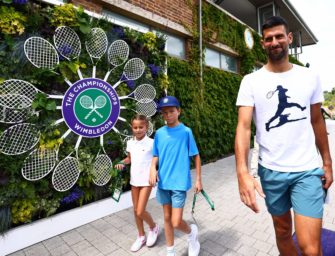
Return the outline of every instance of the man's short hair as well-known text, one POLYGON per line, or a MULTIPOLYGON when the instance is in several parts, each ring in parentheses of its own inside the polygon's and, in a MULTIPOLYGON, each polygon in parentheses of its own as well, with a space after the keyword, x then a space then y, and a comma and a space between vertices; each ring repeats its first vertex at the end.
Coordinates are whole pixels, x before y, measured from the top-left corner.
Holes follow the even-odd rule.
POLYGON ((266 20, 262 26, 262 35, 264 35, 263 33, 265 29, 268 29, 277 26, 283 25, 285 28, 287 35, 289 32, 289 27, 287 21, 283 18, 279 16, 272 16, 266 20))

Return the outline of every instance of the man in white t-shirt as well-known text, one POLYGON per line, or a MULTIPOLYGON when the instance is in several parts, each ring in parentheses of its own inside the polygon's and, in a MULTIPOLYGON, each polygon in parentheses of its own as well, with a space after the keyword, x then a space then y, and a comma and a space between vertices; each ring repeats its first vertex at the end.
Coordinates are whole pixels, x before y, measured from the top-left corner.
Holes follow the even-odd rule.
POLYGON ((292 220, 290 208, 293 208, 296 233, 299 247, 303 255, 322 255, 321 244, 321 233, 324 189, 328 189, 333 182, 332 165, 325 125, 320 111, 323 95, 319 77, 309 69, 290 63, 288 55, 289 44, 291 44, 293 39, 286 22, 283 18, 275 16, 267 20, 262 27, 262 45, 268 55, 268 62, 259 70, 244 77, 241 83, 236 105, 239 106, 238 113, 238 122, 235 141, 236 168, 241 201, 254 211, 259 213, 259 208, 257 204, 255 190, 265 199, 268 210, 272 216, 278 249, 282 256, 287 255, 291 256, 298 255, 292 239, 292 220), (248 173, 248 153, 250 145, 251 125, 252 118, 256 126, 256 136, 259 147, 259 162, 258 173, 262 186, 248 173), (323 167, 319 168, 317 147, 322 157, 323 167))

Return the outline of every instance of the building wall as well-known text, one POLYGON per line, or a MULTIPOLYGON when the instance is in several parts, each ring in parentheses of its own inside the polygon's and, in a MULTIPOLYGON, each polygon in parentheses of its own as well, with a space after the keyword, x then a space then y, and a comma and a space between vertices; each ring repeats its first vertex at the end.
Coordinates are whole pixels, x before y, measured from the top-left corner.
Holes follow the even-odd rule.
MULTIPOLYGON (((100 0, 96 1, 82 0, 72 0, 71 2, 76 5, 81 5, 86 9, 97 13, 101 13, 103 7, 112 11, 146 23, 151 23, 154 27, 157 17, 163 18, 166 22, 166 27, 170 27, 169 26, 168 22, 175 23, 184 26, 191 26, 193 22, 192 19, 192 8, 187 4, 188 0, 127 0, 129 1, 121 0, 100 0), (152 19, 148 18, 148 13, 152 13, 151 14, 152 19), (145 15, 142 15, 142 11, 145 15)), ((165 24, 159 24, 162 22, 157 22, 158 27, 161 27, 165 24)))

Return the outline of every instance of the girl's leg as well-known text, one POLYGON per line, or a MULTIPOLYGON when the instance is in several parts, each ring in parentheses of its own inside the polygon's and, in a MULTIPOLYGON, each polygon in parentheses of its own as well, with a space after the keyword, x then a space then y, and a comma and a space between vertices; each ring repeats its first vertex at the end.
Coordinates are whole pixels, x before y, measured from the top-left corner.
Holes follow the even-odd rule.
POLYGON ((166 244, 169 248, 170 247, 174 245, 174 230, 171 222, 172 210, 172 206, 168 204, 164 204, 163 206, 164 216, 164 227, 166 240, 166 244))
POLYGON ((138 235, 140 236, 144 236, 145 234, 143 224, 143 220, 139 217, 138 216, 137 212, 139 199, 140 191, 140 187, 131 186, 131 192, 133 204, 134 215, 135 221, 138 231, 138 235))
POLYGON ((146 206, 152 189, 153 188, 149 186, 147 187, 139 187, 139 192, 138 201, 137 205, 136 210, 137 217, 141 219, 147 223, 152 230, 155 226, 155 224, 150 214, 146 211, 146 206))

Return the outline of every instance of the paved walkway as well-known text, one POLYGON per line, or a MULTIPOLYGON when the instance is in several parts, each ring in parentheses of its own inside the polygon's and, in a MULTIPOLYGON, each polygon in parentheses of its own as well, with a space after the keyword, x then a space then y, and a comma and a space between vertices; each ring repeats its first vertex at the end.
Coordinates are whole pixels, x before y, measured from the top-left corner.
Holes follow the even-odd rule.
MULTIPOLYGON (((270 216, 267 212, 262 198, 257 198, 261 208, 261 213, 256 214, 240 203, 236 179, 234 157, 232 156, 203 166, 203 184, 206 191, 215 203, 215 211, 211 211, 203 197, 199 196, 195 209, 195 215, 199 225, 201 249, 200 255, 204 256, 215 255, 245 255, 249 256, 279 255, 275 245, 274 232, 270 216)), ((56 256, 104 256, 142 255, 147 256, 165 255, 166 250, 163 230, 156 245, 150 249, 145 247, 136 253, 131 253, 129 249, 136 236, 136 230, 134 224, 132 207, 98 220, 34 245, 12 254, 12 256, 45 256, 49 255, 56 256)), ((325 205, 324 227, 335 231, 335 189, 332 189, 333 200, 332 205, 325 205)), ((175 244, 178 256, 187 254, 187 240, 186 235, 176 231, 175 244)), ((159 224, 163 227, 163 214, 161 208, 153 198, 148 204, 148 209, 159 224)), ((190 213, 192 204, 192 194, 189 193, 184 216, 187 221, 191 222, 192 218, 190 213)))

